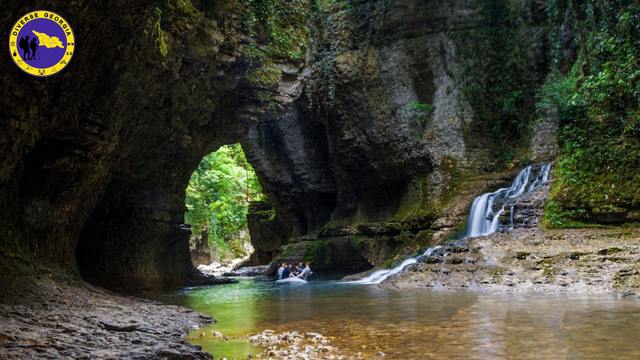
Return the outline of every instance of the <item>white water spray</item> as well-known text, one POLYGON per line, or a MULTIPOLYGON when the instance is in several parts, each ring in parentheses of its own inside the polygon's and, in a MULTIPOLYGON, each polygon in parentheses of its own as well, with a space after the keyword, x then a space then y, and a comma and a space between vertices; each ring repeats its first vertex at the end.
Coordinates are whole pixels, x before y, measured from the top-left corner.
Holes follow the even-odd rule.
MULTIPOLYGON (((501 188, 494 192, 482 194, 474 199, 469 215, 467 231, 464 238, 470 238, 489 235, 497 231, 500 224, 500 217, 506 212, 505 207, 510 205, 510 228, 513 228, 514 210, 513 200, 521 196, 526 193, 536 190, 543 185, 548 182, 551 168, 551 163, 547 163, 535 168, 531 165, 521 170, 512 183, 510 187, 506 188, 501 188), (502 204, 498 210, 496 204, 502 204)), ((397 266, 391 269, 386 269, 378 270, 366 277, 359 280, 347 282, 354 284, 378 284, 390 277, 401 272, 408 266, 414 264, 422 257, 430 256, 443 246, 436 246, 428 249, 421 255, 417 257, 407 259, 397 266)))
MULTIPOLYGON (((354 281, 348 283, 361 284, 379 284, 387 278, 401 272, 408 266, 416 263, 419 257, 409 258, 405 260, 397 266, 391 269, 386 269, 378 270, 374 272, 368 276, 362 279, 354 281)), ((427 249, 421 256, 431 256, 433 252, 442 246, 436 246, 427 249)))
MULTIPOLYGON (((531 192, 537 189, 548 181, 551 164, 549 163, 541 166, 536 176, 532 177, 533 167, 529 166, 519 172, 510 187, 498 189, 496 192, 486 193, 477 197, 474 201, 471 208, 468 220, 468 227, 465 237, 474 237, 485 236, 493 233, 498 230, 500 216, 504 214, 507 201, 517 198, 528 192, 531 192), (495 203, 502 203, 501 207, 496 211, 495 203)), ((511 204, 510 221, 513 226, 513 205, 511 204)))

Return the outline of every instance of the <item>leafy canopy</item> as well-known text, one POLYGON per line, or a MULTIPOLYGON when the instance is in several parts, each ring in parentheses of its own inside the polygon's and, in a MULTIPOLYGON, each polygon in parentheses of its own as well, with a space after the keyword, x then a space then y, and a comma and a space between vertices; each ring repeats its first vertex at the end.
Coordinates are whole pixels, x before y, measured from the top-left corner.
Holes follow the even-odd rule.
POLYGON ((584 20, 578 24, 583 41, 580 59, 569 75, 551 77, 543 89, 541 106, 551 105, 557 107, 560 126, 559 138, 562 150, 553 172, 556 178, 545 214, 546 225, 556 227, 584 226, 589 224, 639 221, 640 217, 637 212, 640 207, 640 87, 640 9, 639 5, 622 6, 616 3, 599 2, 592 0, 584 8, 584 20))
POLYGON ((201 233, 203 229, 208 229, 210 243, 223 252, 230 250, 230 243, 239 238, 239 233, 247 228, 247 222, 246 218, 249 201, 259 200, 264 197, 255 172, 248 162, 240 144, 221 146, 217 151, 205 156, 193 174, 186 190, 186 207, 185 222, 190 225, 195 235, 201 233))

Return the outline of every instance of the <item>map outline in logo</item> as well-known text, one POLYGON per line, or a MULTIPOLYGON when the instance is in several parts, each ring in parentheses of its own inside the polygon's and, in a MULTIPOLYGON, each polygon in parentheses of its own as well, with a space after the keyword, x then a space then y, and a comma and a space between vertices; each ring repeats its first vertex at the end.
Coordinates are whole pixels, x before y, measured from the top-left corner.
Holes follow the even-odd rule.
POLYGON ((54 12, 46 10, 36 10, 28 13, 19 18, 11 28, 9 36, 9 45, 10 55, 16 65, 25 72, 31 75, 39 77, 46 77, 59 73, 68 65, 75 51, 75 37, 69 23, 61 16, 54 12))

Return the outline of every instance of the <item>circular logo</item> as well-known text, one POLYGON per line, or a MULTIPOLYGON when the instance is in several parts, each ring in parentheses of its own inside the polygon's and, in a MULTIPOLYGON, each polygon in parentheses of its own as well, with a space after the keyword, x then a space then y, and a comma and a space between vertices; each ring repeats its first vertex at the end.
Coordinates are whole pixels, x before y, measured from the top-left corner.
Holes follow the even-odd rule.
POLYGON ((16 64, 24 71, 35 76, 49 76, 57 73, 67 66, 73 55, 75 47, 74 35, 68 22, 58 14, 50 11, 39 10, 28 13, 20 18, 11 29, 9 40, 9 45, 11 56, 16 64))

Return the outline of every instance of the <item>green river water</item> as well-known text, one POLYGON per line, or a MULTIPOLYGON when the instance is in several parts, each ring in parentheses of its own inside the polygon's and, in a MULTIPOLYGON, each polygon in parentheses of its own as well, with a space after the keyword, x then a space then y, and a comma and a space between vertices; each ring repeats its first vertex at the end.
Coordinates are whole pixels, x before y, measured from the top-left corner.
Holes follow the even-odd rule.
POLYGON ((290 285, 278 286, 270 282, 242 278, 238 284, 184 289, 161 296, 160 300, 166 303, 182 305, 212 316, 217 320, 216 324, 193 332, 189 337, 190 341, 201 346, 217 358, 246 359, 248 354, 257 354, 261 350, 249 344, 247 336, 264 330, 317 332, 330 337, 334 345, 348 353, 362 352, 366 358, 375 356, 381 350, 390 359, 640 359, 640 302, 633 299, 620 299, 606 295, 588 296, 525 294, 496 295, 481 292, 430 290, 385 290, 373 285, 346 285, 330 281, 313 281, 308 285, 290 285), (215 337, 213 331, 221 332, 230 339, 225 341, 215 337))

